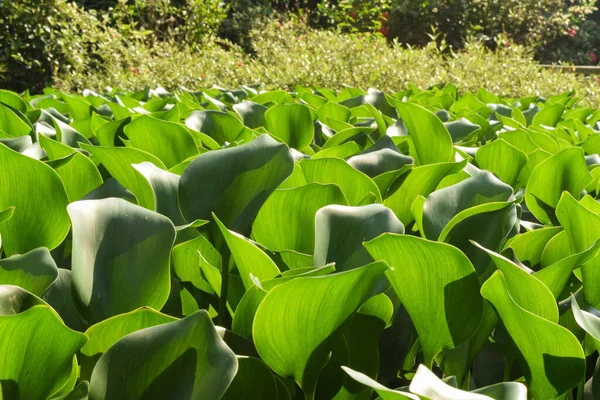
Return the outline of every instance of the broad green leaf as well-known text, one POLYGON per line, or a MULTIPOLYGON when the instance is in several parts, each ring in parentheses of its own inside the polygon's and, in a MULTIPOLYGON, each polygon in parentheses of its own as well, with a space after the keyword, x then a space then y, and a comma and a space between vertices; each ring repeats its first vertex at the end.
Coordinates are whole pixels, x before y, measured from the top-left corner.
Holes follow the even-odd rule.
POLYGON ((224 400, 240 400, 271 399, 278 399, 278 391, 274 377, 267 365, 261 359, 254 357, 241 356, 237 355, 238 369, 234 379, 221 399, 224 400))
POLYGON ((77 201, 102 184, 102 178, 97 168, 89 158, 70 147, 41 135, 39 137, 39 143, 48 156, 49 160, 56 160, 60 158, 72 155, 71 160, 63 166, 55 167, 55 170, 61 178, 68 196, 70 202, 77 201))
POLYGON ((267 135, 262 135, 249 143, 232 148, 205 153, 199 156, 187 166, 181 177, 179 185, 179 203, 184 217, 188 220, 202 219, 209 220, 213 211, 229 229, 246 234, 261 207, 271 193, 293 172, 293 158, 287 146, 279 143, 267 135))
POLYGON ((44 292, 58 277, 58 270, 56 264, 47 248, 39 248, 22 255, 15 255, 0 260, 0 284, 18 286, 40 297, 44 292))
POLYGON ((469 208, 488 203, 506 201, 510 199, 513 194, 512 188, 487 171, 482 171, 458 183, 436 191, 428 195, 423 207, 423 229, 426 237, 432 240, 438 240, 443 230, 454 217, 461 212, 469 208))
POLYGON ((290 147, 298 150, 302 150, 310 145, 314 136, 314 126, 310 111, 308 107, 300 104, 281 104, 271 108, 265 112, 265 127, 270 134, 280 139, 290 147))
POLYGON ((124 132, 131 142, 132 146, 155 156, 161 160, 168 169, 188 158, 198 154, 194 139, 187 129, 180 124, 161 120, 145 115, 134 119, 124 128, 124 132))
POLYGON ((418 196, 426 197, 433 192, 441 181, 447 176, 461 171, 468 162, 465 160, 454 163, 442 163, 420 166, 411 170, 399 187, 382 202, 388 207, 393 210, 403 224, 407 225, 414 220, 411 211, 411 207, 413 203, 418 196))
POLYGON ((252 328, 255 315, 258 308, 268 291, 266 291, 255 285, 245 291, 246 292, 238 304, 232 323, 232 330, 233 332, 249 339, 252 335, 252 328))
POLYGON ((552 127, 556 126, 562 115, 565 110, 565 106, 558 104, 553 104, 546 107, 534 115, 532 122, 532 125, 543 125, 547 126, 552 127))
POLYGON ((421 165, 437 163, 448 162, 453 159, 454 151, 451 135, 440 119, 436 115, 415 103, 395 103, 399 115, 408 129, 409 135, 414 146, 415 152, 414 157, 417 165, 421 165))
POLYGON ((577 148, 567 148, 538 164, 531 174, 526 190, 525 200, 528 208, 539 221, 548 225, 556 225, 557 221, 554 210, 557 206, 562 193, 567 190, 572 196, 579 196, 581 192, 593 179, 587 168, 582 150, 577 148))
POLYGON ((202 310, 180 320, 143 329, 129 334, 118 341, 102 355, 93 371, 90 383, 90 399, 130 399, 148 396, 156 398, 196 398, 219 399, 224 393, 236 374, 238 363, 234 354, 219 336, 206 311, 202 310))
POLYGON ((320 208, 333 204, 347 205, 348 203, 344 195, 338 186, 331 184, 310 183, 306 185, 290 189, 281 189, 274 191, 261 208, 254 222, 252 232, 255 240, 273 251, 292 250, 302 253, 313 254, 315 242, 315 215, 320 208))
POLYGON ((372 204, 359 207, 353 207, 334 205, 324 207, 317 211, 315 219, 315 239, 313 265, 322 266, 333 262, 336 266, 336 271, 347 271, 371 263, 373 260, 362 244, 366 241, 373 239, 385 232, 404 234, 404 226, 390 209, 380 204, 372 204))
MULTIPOLYGON (((75 354, 85 344, 87 337, 66 327, 55 312, 41 300, 32 298, 22 304, 22 308, 8 314, 0 312, 0 350, 0 366, 0 389, 5 399, 17 398, 45 400, 61 390, 67 384, 72 370, 75 354)), ((6 296, 10 296, 10 303, 32 296, 22 289, 12 286, 0 286, 0 311, 6 296)))
POLYGON ((253 325, 253 337, 258 353, 272 370, 285 377, 293 377, 303 390, 307 399, 313 399, 315 387, 320 371, 325 363, 334 334, 337 330, 365 301, 373 284, 387 268, 384 263, 374 263, 354 270, 321 277, 297 277, 270 290, 258 308, 253 325), (313 321, 309 325, 305 321, 313 321))
POLYGON ((594 309, 589 312, 586 310, 582 310, 579 305, 575 297, 572 293, 570 297, 571 308, 576 322, 592 339, 596 349, 600 349, 600 318, 597 314, 598 310, 594 309))
POLYGON ((477 150, 476 160, 480 168, 491 171, 504 182, 515 188, 521 171, 528 159, 525 153, 501 139, 499 139, 489 144, 483 146, 477 150))
POLYGON ((317 116, 321 122, 326 123, 326 118, 331 118, 335 120, 340 121, 346 122, 349 120, 351 113, 350 109, 342 105, 332 102, 327 102, 317 108, 317 116))
MULTIPOLYGON (((568 193, 563 193, 558 204, 556 213, 559 221, 564 228, 570 244, 571 252, 576 253, 583 252, 592 246, 600 237, 600 216, 587 209, 568 193)), ((595 257, 581 267, 586 301, 595 307, 600 307, 600 292, 599 288, 600 282, 600 257, 595 257)))
POLYGON ((402 154, 396 149, 389 137, 385 136, 384 138, 379 140, 376 144, 359 154, 349 158, 347 161, 350 165, 372 178, 383 173, 400 169, 406 165, 414 164, 413 158, 402 154), (390 147, 385 146, 387 141, 390 147))
POLYGON ((150 162, 146 161, 142 163, 131 165, 149 184, 154 194, 154 198, 157 212, 168 217, 175 225, 184 225, 186 222, 181 213, 178 201, 178 189, 180 176, 164 170, 150 162))
POLYGON ((0 234, 2 235, 4 252, 9 256, 15 254, 22 254, 39 247, 46 247, 51 250, 60 245, 67 235, 70 227, 66 208, 68 200, 62 181, 55 171, 48 166, 41 162, 22 155, 0 144, 0 169, 3 177, 0 181, 0 211, 10 207, 15 207, 13 216, 9 219, 0 223, 0 234))
POLYGON ((377 186, 368 176, 350 166, 346 161, 335 158, 322 158, 320 159, 304 159, 300 161, 301 168, 308 183, 335 184, 341 188, 350 205, 354 206, 359 204, 362 199, 370 192, 375 194, 377 202, 381 202, 381 195, 377 186))
POLYGON ((23 121, 12 109, 1 103, 0 104, 0 131, 3 131, 11 137, 25 136, 29 135, 32 129, 30 125, 23 121))
MULTIPOLYGON (((268 108, 260 104, 250 101, 246 101, 241 103, 235 104, 232 107, 235 112, 240 116, 244 125, 252 129, 254 129, 265 126, 265 119, 264 115, 268 108)), ((230 123, 235 126, 233 122, 230 123)))
POLYGON ((518 305, 512 297, 508 290, 502 273, 498 270, 481 286, 481 293, 494 307, 505 327, 524 359, 523 367, 529 390, 533 398, 546 399, 557 397, 575 386, 582 380, 585 373, 585 357, 582 347, 577 339, 570 331, 563 327, 527 311, 518 305))
POLYGON ((473 244, 487 253, 490 257, 498 270, 502 272, 507 289, 510 293, 514 301, 523 309, 552 322, 557 323, 559 318, 558 309, 554 296, 544 283, 508 259, 499 254, 485 248, 476 243, 473 244))
POLYGON ((520 261, 528 264, 531 268, 541 262, 542 254, 547 243, 557 234, 562 231, 562 227, 545 227, 547 228, 538 229, 520 234, 514 237, 507 245, 514 250, 515 254, 520 261))
POLYGON ((257 277, 260 281, 271 279, 280 274, 279 267, 270 259, 268 255, 242 235, 230 230, 213 214, 213 217, 221 232, 230 250, 246 290, 254 286, 251 276, 257 277))
POLYGON ((153 155, 137 149, 132 148, 116 147, 89 146, 81 144, 82 148, 86 150, 102 164, 115 180, 116 180, 124 187, 132 192, 136 197, 139 205, 152 210, 156 210, 156 202, 153 190, 149 182, 141 177, 132 164, 137 164, 145 162, 150 162, 162 169, 166 169, 163 163, 153 155))
POLYGON ((75 305, 71 288, 71 271, 63 268, 58 268, 58 278, 46 289, 41 298, 46 302, 59 314, 65 325, 74 330, 84 332, 88 325, 83 319, 78 312, 75 305))
POLYGON ((33 107, 19 95, 17 93, 7 90, 0 90, 0 103, 3 103, 23 113, 33 109, 33 107))
POLYGON ((169 267, 169 257, 175 237, 175 228, 169 219, 161 215, 130 203, 122 199, 109 198, 101 200, 86 200, 73 203, 68 206, 68 211, 72 221, 73 230, 72 281, 76 304, 86 320, 93 323, 144 306, 160 309, 167 300, 170 288, 169 267))
POLYGON ((453 348, 469 339, 477 330, 482 314, 483 302, 479 293, 479 281, 473 266, 464 254, 453 246, 406 235, 385 234, 364 244, 374 260, 385 260, 392 268, 386 275, 410 316, 416 328, 423 348, 425 364, 431 366, 434 357, 443 350, 453 348))
POLYGON ((187 127, 194 131, 200 132, 207 135, 216 141, 220 145, 235 141, 242 132, 244 128, 244 124, 239 119, 234 116, 224 112, 212 110, 193 111, 186 119, 185 123, 187 127))
POLYGON ((600 241, 596 241, 589 249, 566 257, 534 273, 534 276, 544 283, 551 291, 557 300, 568 283, 569 279, 572 275, 573 270, 598 256, 600 252, 600 241))

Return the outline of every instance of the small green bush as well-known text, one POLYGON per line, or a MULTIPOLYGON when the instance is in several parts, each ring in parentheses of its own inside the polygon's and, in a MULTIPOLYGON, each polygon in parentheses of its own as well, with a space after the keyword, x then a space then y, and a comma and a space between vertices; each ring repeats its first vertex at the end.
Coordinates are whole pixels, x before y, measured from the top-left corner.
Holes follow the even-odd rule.
POLYGON ((238 46, 216 39, 207 39, 200 50, 182 50, 164 43, 152 48, 139 44, 124 55, 120 63, 107 63, 103 74, 83 71, 63 76, 57 83, 60 89, 76 91, 88 88, 103 90, 108 86, 126 90, 137 90, 145 86, 162 86, 170 90, 183 86, 191 89, 210 86, 235 87, 253 82, 262 84, 265 89, 292 89, 296 84, 338 88, 348 85, 363 88, 375 87, 391 91, 400 90, 413 85, 424 88, 444 82, 455 85, 462 91, 476 91, 482 86, 507 97, 520 97, 532 94, 559 93, 574 89, 583 95, 584 101, 590 104, 600 100, 600 90, 594 78, 540 69, 531 51, 502 38, 495 50, 491 50, 481 41, 468 42, 462 51, 451 51, 444 40, 432 41, 422 48, 406 48, 397 43, 390 44, 379 34, 342 34, 331 31, 310 29, 296 23, 273 22, 261 30, 251 31, 251 38, 256 47, 256 56, 250 57, 238 46))

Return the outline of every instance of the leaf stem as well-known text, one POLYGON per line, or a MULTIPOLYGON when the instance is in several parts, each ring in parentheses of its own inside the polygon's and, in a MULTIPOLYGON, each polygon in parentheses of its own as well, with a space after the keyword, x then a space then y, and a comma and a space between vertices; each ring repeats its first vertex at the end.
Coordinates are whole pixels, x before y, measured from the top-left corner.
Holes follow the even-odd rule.
POLYGON ((584 399, 585 381, 585 376, 584 379, 581 380, 577 387, 577 395, 576 399, 578 400, 582 400, 584 399))
POLYGON ((503 377, 503 381, 508 382, 506 381, 510 381, 510 376, 512 372, 512 369, 513 357, 509 356, 506 356, 505 359, 504 372, 503 377))
POLYGON ((229 265, 231 253, 229 248, 226 243, 223 244, 221 255, 222 253, 222 259, 221 276, 222 274, 221 290, 219 300, 219 307, 218 312, 217 325, 227 328, 226 327, 228 320, 227 299, 229 278, 229 265))

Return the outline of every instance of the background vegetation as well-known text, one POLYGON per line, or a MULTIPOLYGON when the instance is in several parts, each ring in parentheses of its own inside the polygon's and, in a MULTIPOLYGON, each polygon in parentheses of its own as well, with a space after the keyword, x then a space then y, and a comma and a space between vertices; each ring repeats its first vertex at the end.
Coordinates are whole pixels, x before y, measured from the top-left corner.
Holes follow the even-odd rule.
POLYGON ((216 0, 22 0, 16 1, 0 0, 0 24, 9 28, 0 32, 0 86, 20 91, 27 89, 37 91, 49 85, 74 91, 90 88, 103 91, 109 88, 137 89, 144 85, 163 86, 168 89, 211 85, 234 86, 244 83, 260 82, 267 88, 291 88, 295 85, 379 87, 388 90, 399 90, 410 84, 425 87, 442 82, 452 83, 463 91, 483 86, 507 96, 556 92, 576 88, 595 99, 597 82, 593 79, 538 70, 536 62, 561 62, 595 65, 600 51, 600 27, 594 19, 595 1, 533 0, 262 0, 234 0, 227 2, 216 0))

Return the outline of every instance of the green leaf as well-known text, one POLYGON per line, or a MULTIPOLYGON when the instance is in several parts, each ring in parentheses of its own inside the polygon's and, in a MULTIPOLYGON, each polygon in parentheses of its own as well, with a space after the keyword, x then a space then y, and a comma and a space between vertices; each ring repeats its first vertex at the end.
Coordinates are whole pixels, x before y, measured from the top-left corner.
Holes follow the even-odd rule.
MULTIPOLYGON (((570 244, 571 252, 581 253, 591 247, 600 237, 600 216, 587 209, 568 193, 563 193, 558 204, 556 213, 559 221, 564 228, 570 244)), ((600 257, 595 257, 582 266, 581 270, 582 272, 584 290, 586 301, 595 307, 600 307, 600 257)))
POLYGON ((124 128, 124 132, 131 142, 132 146, 155 156, 161 160, 168 169, 188 158, 198 154, 195 142, 192 136, 186 128, 177 123, 160 120, 150 116, 145 115, 134 119, 124 128))
POLYGON ((476 243, 472 243, 476 246, 487 253, 490 257, 498 270, 502 272, 507 289, 516 303, 525 310, 536 315, 555 323, 558 323, 559 316, 558 309, 555 299, 551 291, 538 279, 508 259, 499 254, 485 248, 476 243))
POLYGON ((0 337, 0 366, 0 390, 5 398, 44 400, 63 389, 70 377, 76 352, 85 344, 87 337, 66 327, 54 311, 37 298, 26 300, 23 307, 8 315, 2 312, 2 305, 9 295, 9 301, 13 303, 19 299, 25 299, 33 296, 22 289, 12 286, 0 286, 0 332, 4 333, 0 337))
POLYGON ((404 233, 404 226, 397 218, 391 210, 379 203, 358 207, 352 207, 333 205, 324 207, 317 211, 315 219, 315 241, 313 265, 321 266, 334 262, 338 271, 347 271, 371 263, 373 259, 362 245, 363 242, 373 239, 383 233, 389 232, 399 234, 404 233))
POLYGON ((304 159, 300 161, 301 168, 308 183, 335 184, 341 188, 350 205, 354 206, 359 204, 361 201, 369 192, 374 193, 377 201, 381 203, 381 195, 377 186, 368 176, 350 166, 346 161, 336 158, 321 158, 319 159, 304 159))
POLYGON ((492 304, 523 358, 523 367, 528 385, 533 398, 546 399, 557 397, 578 384, 583 378, 585 374, 585 356, 582 348, 577 339, 570 331, 563 327, 527 311, 514 301, 508 290, 502 272, 497 271, 481 286, 481 294, 492 304))
MULTIPOLYGON (((244 125, 239 119, 234 116, 224 112, 212 110, 193 111, 186 119, 185 123, 187 127, 194 131, 201 132, 213 139, 220 145, 233 142, 238 138, 244 129, 244 125)), ((260 105, 257 105, 252 108, 261 107, 260 105)), ((238 110, 240 105, 233 106, 238 106, 238 110)))
POLYGON ((0 104, 0 130, 12 137, 16 137, 25 136, 29 135, 32 129, 30 125, 29 125, 24 121, 10 108, 1 103, 0 104))
POLYGON ((206 311, 202 310, 180 320, 140 330, 129 334, 118 341, 100 358, 93 371, 90 383, 90 399, 131 399, 149 396, 157 398, 196 398, 219 399, 225 392, 236 374, 238 363, 234 354, 219 336, 206 311))
POLYGON ((527 263, 531 268, 541 262, 542 254, 545 247, 550 240, 557 234, 562 231, 562 227, 547 227, 523 233, 516 236, 506 245, 513 249, 520 262, 527 263))
POLYGON ((204 153, 191 162, 182 174, 179 186, 179 202, 183 215, 187 220, 202 219, 209 220, 213 211, 229 229, 246 234, 261 207, 271 193, 293 172, 293 157, 286 145, 278 143, 268 135, 262 135, 250 143, 227 149, 204 153))
POLYGON ((278 399, 278 391, 274 376, 264 362, 258 358, 243 356, 237 356, 238 365, 238 369, 234 379, 221 399, 224 400, 244 400, 267 399, 278 399))
POLYGON ((132 192, 136 197, 139 205, 152 210, 156 210, 156 200, 150 183, 140 175, 138 171, 131 164, 139 164, 145 162, 150 162, 162 169, 167 169, 159 159, 152 155, 143 151, 133 148, 90 146, 82 144, 82 148, 86 150, 102 164, 115 180, 116 180, 124 187, 132 192))
POLYGON ((435 356, 444 349, 451 349, 468 340, 477 330, 482 314, 483 302, 479 293, 479 281, 473 265, 461 251, 452 246, 411 236, 388 234, 383 235, 363 244, 374 259, 386 261, 392 268, 386 275, 410 316, 417 330, 423 348, 425 365, 431 366, 435 356))
POLYGON ((265 112, 265 127, 270 134, 280 139, 290 147, 298 150, 302 150, 310 145, 314 136, 314 126, 310 111, 308 107, 300 104, 281 104, 271 108, 265 112))
POLYGON ((67 207, 73 224, 72 281, 75 300, 81 314, 90 322, 97 322, 112 316, 144 306, 160 309, 166 303, 170 289, 169 266, 169 256, 175 237, 175 228, 169 219, 157 213, 150 211, 121 199, 110 198, 101 200, 86 200, 73 203, 67 207))
POLYGON ((156 211, 161 214, 166 216, 177 226, 187 224, 181 213, 178 201, 178 191, 180 176, 164 170, 151 163, 146 161, 146 162, 131 165, 148 183, 153 190, 156 207, 156 211))
POLYGON ((330 184, 311 183, 306 185, 290 189, 281 189, 274 191, 261 208, 254 222, 252 232, 255 240, 273 251, 291 250, 307 254, 313 254, 315 242, 315 215, 322 207, 333 204, 348 205, 346 198, 338 186, 330 184))
POLYGON ((347 122, 349 120, 351 113, 350 109, 342 105, 336 103, 328 102, 318 107, 316 112, 318 117, 321 122, 326 123, 326 118, 330 118, 338 121, 347 122))
POLYGON ((387 135, 384 138, 379 140, 376 144, 359 154, 351 157, 347 160, 348 164, 372 178, 386 172, 400 169, 406 165, 414 164, 413 157, 406 156, 399 152, 393 144, 392 140, 387 135))
POLYGON ((74 330, 84 332, 88 325, 82 318, 78 312, 75 305, 71 289, 71 271, 66 269, 58 268, 58 278, 47 288, 43 294, 42 299, 46 302, 59 314, 65 325, 74 330))
POLYGON ((68 146, 48 138, 43 135, 39 135, 39 144, 48 156, 49 160, 56 160, 67 156, 72 155, 71 161, 62 166, 53 167, 62 180, 70 202, 79 200, 87 194, 102 184, 102 178, 97 168, 89 158, 72 148, 68 146))
POLYGON ((30 251, 23 255, 15 255, 0 260, 0 282, 4 284, 18 286, 40 297, 51 283, 57 279, 58 275, 58 270, 56 265, 47 248, 39 248, 30 251))
POLYGON ((596 349, 600 349, 600 317, 597 316, 598 310, 594 309, 590 310, 591 312, 585 310, 581 310, 577 301, 577 300, 573 294, 571 294, 570 299, 571 307, 573 314, 574 318, 577 323, 592 339, 596 349))
POLYGON ((543 109, 535 114, 532 121, 531 125, 542 125, 551 127, 555 127, 560 120, 562 115, 565 110, 565 106, 558 104, 553 104, 547 106, 543 109))
POLYGON ((480 168, 491 171, 504 182, 515 188, 521 171, 528 159, 525 153, 502 139, 499 139, 477 149, 476 159, 480 168))
POLYGON ((407 128, 415 150, 414 157, 417 165, 423 165, 436 163, 449 162, 453 159, 454 151, 452 137, 442 122, 435 114, 416 104, 406 102, 402 103, 397 102, 395 105, 399 115, 404 122, 407 128))
POLYGON ((582 150, 575 147, 566 149, 539 163, 532 172, 527 185, 525 199, 528 208, 539 221, 547 225, 556 225, 557 221, 554 212, 563 191, 567 191, 573 196, 579 196, 582 191, 593 179, 587 168, 582 150))
POLYGON ((70 227, 68 216, 66 210, 68 199, 62 181, 55 171, 43 163, 20 154, 0 144, 0 169, 2 176, 0 183, 0 211, 10 207, 15 207, 13 215, 10 219, 0 222, 0 234, 2 235, 4 252, 9 256, 15 254, 22 254, 39 247, 46 247, 51 250, 61 244, 67 235, 70 227))
POLYGON ((387 268, 384 263, 374 263, 354 270, 321 277, 297 277, 270 290, 258 308, 253 325, 253 336, 258 353, 271 369, 282 376, 293 378, 305 392, 306 399, 313 399, 315 387, 320 371, 324 364, 335 332, 365 301, 373 284, 387 268), (309 325, 305 321, 312 321, 309 325))
POLYGON ((260 281, 271 279, 280 274, 280 271, 274 262, 259 248, 243 236, 230 230, 213 214, 213 217, 221 232, 230 250, 246 290, 254 286, 251 276, 257 277, 260 281))
POLYGON ((433 240, 438 240, 442 232, 451 220, 459 213, 469 208, 488 203, 507 201, 512 197, 513 191, 511 187, 501 181, 489 172, 483 171, 475 174, 471 177, 451 186, 438 190, 428 195, 423 207, 423 229, 427 238, 433 240))
POLYGON ((433 192, 441 181, 447 176, 461 171, 466 165, 468 161, 464 160, 463 161, 454 163, 441 163, 417 167, 411 170, 399 187, 390 195, 383 202, 386 206, 393 210, 403 224, 407 225, 414 220, 411 209, 413 203, 418 196, 426 197, 433 192))

